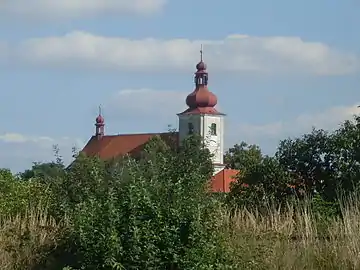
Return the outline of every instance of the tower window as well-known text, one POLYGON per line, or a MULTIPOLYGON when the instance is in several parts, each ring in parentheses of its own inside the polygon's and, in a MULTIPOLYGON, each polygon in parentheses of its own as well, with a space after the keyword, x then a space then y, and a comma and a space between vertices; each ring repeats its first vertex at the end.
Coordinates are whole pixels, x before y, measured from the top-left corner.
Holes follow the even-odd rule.
POLYGON ((211 135, 215 135, 216 137, 217 133, 217 127, 215 123, 212 123, 210 127, 210 133, 211 135))
POLYGON ((188 134, 193 134, 194 132, 194 127, 192 123, 188 123, 188 134))

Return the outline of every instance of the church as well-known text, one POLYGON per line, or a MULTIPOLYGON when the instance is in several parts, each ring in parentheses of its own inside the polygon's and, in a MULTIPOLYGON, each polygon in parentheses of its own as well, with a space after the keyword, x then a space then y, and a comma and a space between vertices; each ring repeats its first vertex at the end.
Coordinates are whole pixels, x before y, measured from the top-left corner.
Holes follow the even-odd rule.
POLYGON ((146 143, 154 136, 159 136, 165 140, 172 139, 172 142, 179 144, 190 134, 199 134, 204 140, 205 145, 213 155, 214 174, 211 180, 211 187, 213 192, 229 192, 230 188, 230 183, 234 181, 238 171, 225 168, 224 159, 224 121, 226 115, 218 111, 215 107, 217 103, 217 96, 208 90, 208 76, 207 67, 202 58, 202 50, 201 53, 201 60, 196 66, 196 70, 194 78, 195 90, 187 96, 186 101, 188 108, 184 111, 177 114, 179 119, 179 125, 178 132, 130 134, 110 135, 105 135, 105 120, 100 111, 96 119, 95 128, 95 133, 85 146, 82 152, 89 156, 99 156, 102 160, 107 160, 128 154, 134 156, 138 155, 143 150, 146 143))

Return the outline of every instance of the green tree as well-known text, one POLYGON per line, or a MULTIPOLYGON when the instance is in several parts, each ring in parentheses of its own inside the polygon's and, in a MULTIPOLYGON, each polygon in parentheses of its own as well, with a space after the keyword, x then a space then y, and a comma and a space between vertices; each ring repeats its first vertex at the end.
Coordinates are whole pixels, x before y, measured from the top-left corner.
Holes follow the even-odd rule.
MULTIPOLYGON (((335 192, 330 192, 335 188, 337 193, 344 193, 352 192, 359 189, 360 173, 360 116, 354 116, 353 120, 347 120, 333 133, 332 137, 330 150, 327 156, 329 163, 329 171, 331 171, 332 181, 330 186, 331 190, 326 190, 326 194, 334 195, 335 192)), ((337 194, 341 196, 345 194, 337 194)))
POLYGON ((12 174, 10 170, 6 169, 0 169, 0 219, 4 217, 14 217, 18 215, 22 215, 26 212, 39 206, 40 204, 44 207, 46 207, 52 203, 52 195, 51 191, 47 186, 43 184, 37 179, 33 179, 33 181, 24 182, 19 180, 17 176, 12 174))
MULTIPOLYGON (((23 180, 29 180, 33 178, 36 178, 45 182, 46 184, 49 180, 64 176, 65 172, 65 168, 62 157, 61 157, 59 153, 60 151, 57 145, 54 145, 53 148, 54 155, 55 157, 55 161, 48 162, 44 163, 40 162, 34 162, 31 168, 26 170, 23 172, 19 174, 20 178, 23 180)), ((73 149, 73 153, 75 154, 75 149, 73 149)))
POLYGON ((326 200, 335 200, 344 193, 348 193, 353 191, 359 187, 360 167, 360 117, 355 115, 353 120, 345 121, 338 129, 333 132, 329 132, 313 129, 311 133, 303 135, 302 137, 294 139, 288 139, 281 141, 276 156, 281 164, 296 180, 298 187, 302 186, 309 195, 319 194, 326 200))
POLYGON ((245 171, 250 169, 254 166, 258 164, 263 160, 263 156, 260 147, 256 145, 249 145, 244 142, 235 145, 227 151, 224 158, 227 168, 235 169, 240 171, 244 175, 245 171))
POLYGON ((33 178, 39 178, 44 180, 45 181, 54 178, 59 177, 64 175, 65 166, 63 164, 59 164, 55 162, 41 163, 36 162, 32 165, 31 169, 28 169, 23 172, 19 174, 22 180, 29 180, 33 178))
POLYGON ((96 158, 79 157, 70 168, 63 187, 68 198, 68 213, 73 218, 72 248, 77 255, 78 263, 70 266, 91 269, 108 269, 115 267, 122 269, 218 269, 228 264, 231 270, 222 236, 223 225, 218 217, 220 208, 209 192, 208 186, 213 170, 210 153, 203 145, 199 137, 193 136, 183 142, 180 148, 176 149, 167 146, 158 138, 154 138, 146 147, 141 159, 138 161, 129 157, 125 157, 106 163, 96 158))
POLYGON ((256 205, 261 208, 263 206, 267 206, 269 203, 277 205, 285 203, 288 199, 296 194, 296 190, 294 184, 294 180, 291 176, 282 166, 276 158, 265 156, 260 163, 255 164, 244 173, 232 187, 229 197, 229 202, 232 207, 252 207, 256 205))
POLYGON ((290 173, 296 181, 296 187, 304 189, 309 195, 313 195, 315 191, 322 193, 328 186, 333 184, 332 178, 331 161, 332 135, 325 131, 320 129, 320 130, 313 129, 311 133, 303 135, 302 137, 293 139, 289 138, 281 141, 277 151, 275 155, 284 169, 290 173))

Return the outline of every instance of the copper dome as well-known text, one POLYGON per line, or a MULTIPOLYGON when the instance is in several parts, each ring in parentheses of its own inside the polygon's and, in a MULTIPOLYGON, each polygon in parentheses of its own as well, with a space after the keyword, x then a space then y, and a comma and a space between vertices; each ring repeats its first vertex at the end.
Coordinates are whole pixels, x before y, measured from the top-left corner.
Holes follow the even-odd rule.
POLYGON ((201 60, 196 66, 196 68, 198 71, 202 70, 206 70, 207 69, 207 65, 201 60))
POLYGON ((208 90, 207 86, 201 86, 196 88, 193 92, 188 95, 186 99, 186 103, 189 107, 189 108, 210 107, 215 107, 217 103, 217 98, 213 93, 208 90))
POLYGON ((215 108, 217 104, 217 99, 216 95, 209 91, 207 86, 208 82, 208 72, 206 71, 207 65, 203 62, 202 57, 202 49, 201 52, 201 60, 196 66, 197 72, 196 70, 194 79, 196 87, 194 91, 188 95, 186 99, 186 103, 189 108, 181 114, 220 114, 215 108))
POLYGON ((96 124, 104 124, 104 118, 100 115, 98 115, 96 119, 96 124))

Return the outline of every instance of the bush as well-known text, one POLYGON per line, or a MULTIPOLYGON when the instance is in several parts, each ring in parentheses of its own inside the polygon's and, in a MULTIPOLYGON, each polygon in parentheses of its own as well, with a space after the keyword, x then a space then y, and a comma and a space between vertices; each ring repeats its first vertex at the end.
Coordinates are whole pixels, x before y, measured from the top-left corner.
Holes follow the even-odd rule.
POLYGON ((32 179, 32 181, 21 181, 21 179, 11 174, 10 170, 0 169, 0 217, 12 217, 25 214, 28 210, 36 208, 40 206, 46 207, 53 203, 53 194, 49 186, 41 183, 36 179, 32 179))
POLYGON ((182 148, 177 151, 166 147, 157 139, 150 142, 141 160, 137 161, 130 158, 115 160, 110 164, 106 164, 98 159, 81 157, 73 165, 66 180, 69 210, 73 223, 72 240, 78 263, 70 265, 75 268, 82 267, 86 269, 110 269, 114 268, 125 269, 216 269, 229 264, 224 240, 222 219, 219 219, 220 207, 207 188, 213 170, 209 152, 201 146, 199 139, 194 137, 185 142, 182 148))

